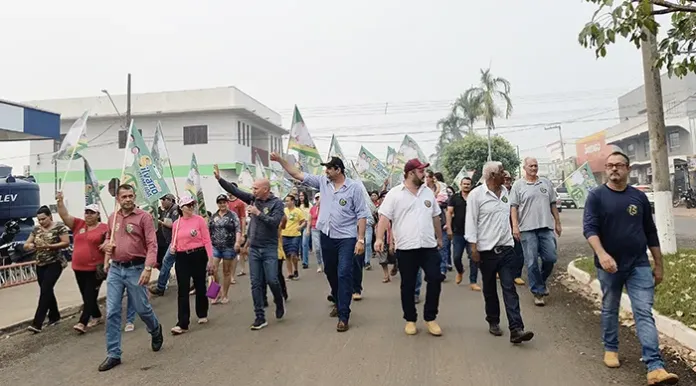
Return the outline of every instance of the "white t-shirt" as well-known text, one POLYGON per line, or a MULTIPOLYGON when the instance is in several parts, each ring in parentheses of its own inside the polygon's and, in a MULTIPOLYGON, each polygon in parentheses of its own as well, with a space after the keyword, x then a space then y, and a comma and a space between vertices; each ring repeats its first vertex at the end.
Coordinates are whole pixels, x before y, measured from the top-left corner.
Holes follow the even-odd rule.
POLYGON ((510 224, 510 203, 507 189, 503 186, 499 198, 484 183, 471 191, 468 196, 467 201, 465 228, 465 237, 468 242, 472 243, 476 243, 479 251, 489 251, 500 246, 514 246, 514 241, 510 224))
POLYGON ((403 183, 389 190, 379 209, 379 213, 392 221, 392 230, 397 250, 410 250, 424 248, 437 248, 437 243, 433 221, 433 217, 439 217, 442 209, 437 205, 433 191, 424 184, 420 186, 416 195, 407 189, 403 183))

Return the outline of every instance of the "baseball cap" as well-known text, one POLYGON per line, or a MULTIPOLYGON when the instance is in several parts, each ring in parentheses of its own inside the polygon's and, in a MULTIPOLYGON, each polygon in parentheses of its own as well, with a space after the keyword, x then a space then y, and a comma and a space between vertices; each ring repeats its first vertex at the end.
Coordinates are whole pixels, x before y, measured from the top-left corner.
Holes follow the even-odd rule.
POLYGON ((85 212, 87 211, 91 211, 95 213, 100 213, 100 210, 98 205, 96 204, 90 204, 86 206, 85 207, 85 212))
POLYGON ((181 206, 185 206, 195 202, 194 201, 193 197, 187 195, 180 198, 179 205, 181 206))
POLYGON ((174 202, 176 199, 174 195, 170 193, 168 193, 160 198, 160 200, 168 199, 174 202))
POLYGON ((430 166, 429 162, 424 164, 416 158, 410 160, 405 164, 404 169, 404 173, 407 173, 413 170, 420 169, 424 169, 430 166))
POLYGON ((227 195, 225 194, 219 194, 216 199, 216 203, 222 201, 229 201, 229 199, 227 195))
POLYGON ((332 156, 330 160, 324 163, 319 164, 322 166, 334 168, 337 168, 343 172, 345 170, 345 166, 342 160, 336 156, 332 156))
POLYGON ((314 196, 315 199, 320 198, 320 193, 316 193, 314 196))

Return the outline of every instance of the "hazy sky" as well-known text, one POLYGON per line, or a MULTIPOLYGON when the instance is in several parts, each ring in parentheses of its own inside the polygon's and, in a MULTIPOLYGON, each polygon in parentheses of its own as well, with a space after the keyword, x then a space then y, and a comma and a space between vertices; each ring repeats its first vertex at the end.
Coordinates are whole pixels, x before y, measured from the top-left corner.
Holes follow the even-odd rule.
POLYGON ((327 151, 331 133, 336 133, 345 152, 352 158, 363 144, 383 159, 387 145, 398 146, 404 133, 411 133, 427 154, 432 154, 438 135, 434 122, 447 114, 449 103, 471 85, 478 84, 479 69, 491 66, 493 73, 511 81, 514 110, 511 120, 497 120, 498 133, 520 147, 523 155, 547 156, 545 145, 558 139, 557 132, 544 131, 541 124, 562 121, 567 146, 574 148, 573 140, 617 123, 617 96, 642 84, 640 53, 628 42, 611 48, 607 58, 596 60, 593 52, 578 45, 577 34, 595 9, 581 0, 503 0, 469 1, 355 0, 347 3, 315 0, 224 1, 128 0, 107 3, 82 0, 7 2, 0 14, 0 49, 3 59, 0 74, 0 98, 16 101, 97 95, 105 88, 116 94, 125 92, 126 73, 133 73, 133 93, 235 85, 283 115, 284 125, 289 128, 292 106, 297 103, 320 150, 327 151))

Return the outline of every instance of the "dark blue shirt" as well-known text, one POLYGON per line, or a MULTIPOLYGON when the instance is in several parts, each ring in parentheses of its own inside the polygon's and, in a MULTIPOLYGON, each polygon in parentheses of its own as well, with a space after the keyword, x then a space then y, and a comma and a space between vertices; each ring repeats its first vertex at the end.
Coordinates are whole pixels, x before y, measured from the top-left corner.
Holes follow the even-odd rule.
MULTIPOLYGON (((645 194, 636 188, 629 186, 623 191, 617 191, 610 189, 607 185, 603 185, 590 191, 585 203, 583 223, 583 232, 585 237, 598 236, 604 249, 615 259, 619 271, 626 271, 638 266, 650 266, 646 251, 648 247, 659 247, 658 233, 652 215, 651 206, 645 194)), ((595 266, 600 268, 599 260, 595 253, 595 266)))

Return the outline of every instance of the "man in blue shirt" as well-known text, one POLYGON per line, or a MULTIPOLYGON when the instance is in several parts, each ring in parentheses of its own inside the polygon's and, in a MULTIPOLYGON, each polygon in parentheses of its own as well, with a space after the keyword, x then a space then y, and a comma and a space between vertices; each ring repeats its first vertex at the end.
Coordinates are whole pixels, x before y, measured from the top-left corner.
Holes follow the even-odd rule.
POLYGON ((337 302, 330 315, 338 317, 337 332, 343 332, 349 329, 350 304, 353 292, 353 259, 363 254, 365 249, 365 241, 366 221, 371 214, 364 196, 359 182, 351 180, 345 176, 345 167, 343 161, 337 157, 332 157, 328 162, 320 164, 325 167, 325 176, 318 176, 305 173, 290 164, 277 153, 272 153, 270 157, 272 161, 278 162, 291 176, 309 186, 319 190, 322 198, 321 209, 316 226, 321 232, 321 246, 325 272, 331 288, 332 296, 337 302))
POLYGON ((585 204, 583 223, 583 232, 595 253, 595 264, 603 295, 601 318, 605 351, 604 362, 607 367, 616 368, 620 366, 618 351, 618 316, 623 286, 625 286, 631 302, 638 337, 642 347, 642 360, 647 366, 648 385, 670 385, 678 383, 678 377, 665 371, 659 347, 658 334, 652 312, 655 286, 663 280, 663 261, 658 236, 649 201, 644 193, 628 184, 630 159, 622 152, 613 152, 606 160, 605 166, 608 183, 591 190, 585 204), (646 251, 648 247, 655 261, 652 269, 646 251))

